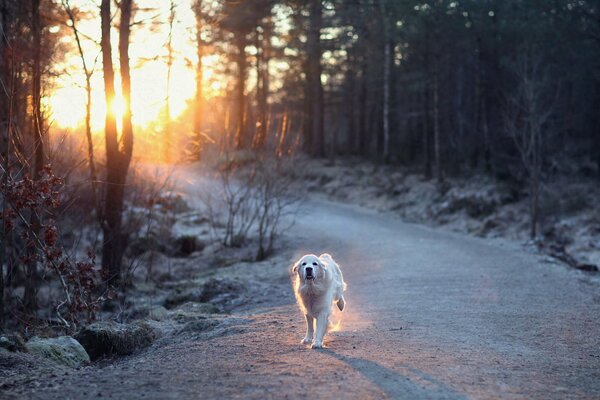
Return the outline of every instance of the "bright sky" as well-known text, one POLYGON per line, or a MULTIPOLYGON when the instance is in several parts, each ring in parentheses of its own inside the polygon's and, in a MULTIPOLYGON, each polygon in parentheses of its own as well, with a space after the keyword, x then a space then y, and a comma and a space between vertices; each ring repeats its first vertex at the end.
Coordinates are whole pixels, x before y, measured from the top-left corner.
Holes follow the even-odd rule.
MULTIPOLYGON (((137 2, 143 8, 156 10, 136 14, 134 21, 145 20, 144 25, 136 25, 132 30, 130 50, 132 85, 132 111, 134 124, 142 127, 158 120, 166 98, 167 79, 166 48, 168 33, 167 19, 169 14, 169 0, 145 0, 137 2), (159 16, 151 21, 150 16, 159 16)), ((186 102, 195 96, 195 66, 197 61, 195 43, 195 18, 190 6, 191 0, 176 0, 176 18, 172 41, 175 51, 171 77, 171 114, 174 119, 185 110, 186 102)), ((48 101, 52 111, 52 118, 60 127, 73 128, 83 123, 85 112, 85 78, 73 35, 67 35, 63 40, 73 45, 73 51, 65 57, 65 71, 56 81, 56 86, 48 101)), ((96 57, 95 72, 92 78, 93 96, 92 127, 95 132, 103 128, 105 111, 102 66, 99 46, 91 40, 84 38, 82 42, 88 65, 93 65, 96 57)), ((89 12, 93 18, 78 22, 78 29, 87 37, 100 41, 100 23, 99 10, 96 2, 88 0, 72 0, 72 5, 89 12)), ((206 91, 205 96, 210 97, 220 91, 222 83, 215 79, 213 69, 219 59, 213 55, 203 56, 205 85, 206 91)), ((116 75, 116 89, 120 92, 120 85, 118 69, 118 34, 114 29, 112 35, 114 64, 116 75)), ((114 110, 118 116, 123 103, 117 98, 114 110)))

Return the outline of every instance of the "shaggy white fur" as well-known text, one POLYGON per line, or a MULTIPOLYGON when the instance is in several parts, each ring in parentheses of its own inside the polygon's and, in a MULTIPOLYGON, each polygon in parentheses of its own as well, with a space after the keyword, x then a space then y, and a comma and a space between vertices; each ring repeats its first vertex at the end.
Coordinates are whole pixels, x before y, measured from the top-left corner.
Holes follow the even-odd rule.
POLYGON ((339 267, 329 254, 325 253, 318 257, 313 254, 304 255, 299 261, 294 264, 292 271, 295 276, 295 292, 298 303, 306 319, 307 328, 306 335, 302 341, 303 344, 312 344, 311 348, 323 348, 323 338, 329 325, 329 317, 332 311, 333 302, 342 311, 345 306, 345 300, 343 294, 346 288, 342 273, 339 267))

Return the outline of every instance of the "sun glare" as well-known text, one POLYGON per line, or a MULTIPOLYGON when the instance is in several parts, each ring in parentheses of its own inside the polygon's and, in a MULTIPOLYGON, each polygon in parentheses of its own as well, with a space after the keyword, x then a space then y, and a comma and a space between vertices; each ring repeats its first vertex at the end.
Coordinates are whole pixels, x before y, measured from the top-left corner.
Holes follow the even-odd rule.
MULTIPOLYGON (((178 3, 178 23, 173 33, 173 40, 176 57, 172 66, 170 85, 170 96, 167 96, 167 72, 165 44, 167 32, 141 26, 134 31, 130 47, 131 69, 131 108, 134 127, 143 128, 135 134, 142 134, 150 124, 157 127, 164 126, 165 99, 170 98, 169 104, 171 118, 175 119, 182 115, 195 95, 195 77, 196 49, 190 33, 194 29, 195 23, 193 13, 189 12, 189 0, 183 0, 178 3)), ((47 101, 55 126, 65 129, 73 129, 83 126, 85 118, 85 109, 86 97, 84 85, 85 79, 81 66, 81 61, 74 47, 72 56, 66 58, 63 67, 68 73, 56 78, 55 87, 47 101)), ((102 76, 101 60, 96 66, 91 82, 92 86, 92 108, 91 123, 93 132, 103 131, 106 108, 104 96, 104 84, 102 76)), ((203 57, 204 79, 204 96, 208 99, 220 95, 226 85, 219 81, 215 73, 216 67, 221 61, 217 55, 212 54, 203 57)), ((87 36, 99 40, 99 25, 96 19, 80 21, 77 28, 87 36)), ((119 123, 123 114, 124 106, 122 97, 118 94, 110 108, 119 123)), ((99 50, 94 42, 88 41, 83 43, 85 53, 89 59, 88 65, 92 65, 94 60, 89 57, 97 55, 99 50)), ((148 6, 168 13, 168 4, 159 0, 149 0, 148 6)), ((115 61, 115 88, 119 93, 120 89, 118 62, 115 61)), ((112 36, 114 50, 118 47, 118 33, 112 36)), ((83 0, 80 6, 85 7, 83 0)))
POLYGON ((121 95, 117 95, 113 100, 110 106, 110 111, 113 116, 118 120, 121 120, 125 112, 125 104, 124 100, 121 95))

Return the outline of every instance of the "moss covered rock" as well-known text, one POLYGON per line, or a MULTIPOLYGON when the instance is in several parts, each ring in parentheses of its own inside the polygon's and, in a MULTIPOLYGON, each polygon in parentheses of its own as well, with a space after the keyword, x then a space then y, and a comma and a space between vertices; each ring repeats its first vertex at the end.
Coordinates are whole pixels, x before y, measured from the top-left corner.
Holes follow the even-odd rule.
POLYGON ((12 352, 27 352, 25 342, 21 336, 17 334, 6 334, 0 336, 0 348, 2 348, 12 352))
POLYGON ((74 368, 81 366, 90 362, 90 357, 82 345, 75 339, 69 336, 62 336, 55 338, 44 338, 34 337, 26 343, 26 348, 31 354, 46 358, 63 365, 74 368))
POLYGON ((87 351, 93 361, 103 356, 124 355, 129 355, 140 349, 150 346, 156 337, 156 333, 149 325, 144 323, 122 324, 111 322, 98 322, 81 329, 75 336, 87 351))

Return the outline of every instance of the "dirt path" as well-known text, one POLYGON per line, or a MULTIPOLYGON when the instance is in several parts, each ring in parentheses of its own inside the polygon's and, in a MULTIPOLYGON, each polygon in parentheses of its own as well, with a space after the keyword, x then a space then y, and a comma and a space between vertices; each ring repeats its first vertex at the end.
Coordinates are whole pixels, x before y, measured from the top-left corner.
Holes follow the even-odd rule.
MULTIPOLYGON (((126 399, 267 398, 429 399, 446 398, 600 398, 600 286, 595 278, 557 265, 541 263, 537 256, 526 254, 514 247, 402 223, 391 216, 315 200, 307 205, 305 213, 287 235, 294 238, 295 253, 329 251, 340 262, 349 286, 347 297, 348 305, 340 331, 329 335, 324 351, 312 350, 300 344, 304 327, 290 292, 288 305, 262 308, 230 320, 218 336, 158 343, 145 352, 101 367, 92 366, 60 376, 23 394, 25 398, 47 399, 112 398, 126 399)), ((248 273, 268 274, 265 270, 248 273)))

